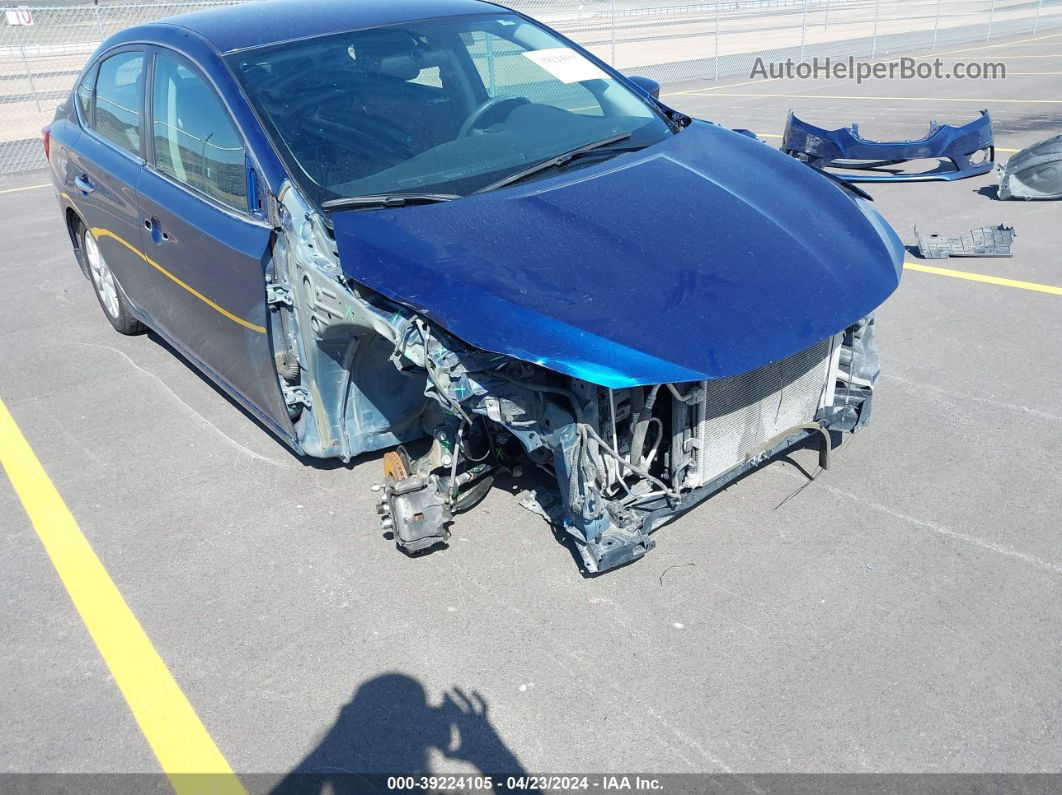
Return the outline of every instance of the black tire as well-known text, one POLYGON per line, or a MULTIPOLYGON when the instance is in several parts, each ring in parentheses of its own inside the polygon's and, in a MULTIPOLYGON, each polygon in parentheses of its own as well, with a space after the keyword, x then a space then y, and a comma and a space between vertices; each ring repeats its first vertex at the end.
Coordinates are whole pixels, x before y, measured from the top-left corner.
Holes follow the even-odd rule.
POLYGON ((81 254, 87 266, 90 283, 104 314, 115 330, 124 335, 134 335, 142 333, 147 330, 145 325, 137 320, 124 293, 99 250, 96 240, 90 235, 85 227, 81 224, 80 233, 80 242, 81 254))

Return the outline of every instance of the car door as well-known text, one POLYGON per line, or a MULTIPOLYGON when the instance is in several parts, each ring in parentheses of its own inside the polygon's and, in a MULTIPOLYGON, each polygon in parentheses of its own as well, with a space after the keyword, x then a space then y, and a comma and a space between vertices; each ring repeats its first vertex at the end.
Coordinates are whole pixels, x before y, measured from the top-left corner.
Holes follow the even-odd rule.
POLYGON ((150 324, 154 324, 160 309, 154 274, 140 252, 140 213, 136 190, 143 170, 145 126, 143 118, 146 53, 145 48, 121 48, 107 54, 86 73, 78 87, 76 99, 83 133, 73 144, 63 149, 63 168, 64 188, 98 245, 101 254, 129 300, 150 324))
POLYGON ((187 60, 168 49, 152 49, 153 65, 149 79, 150 137, 147 162, 139 186, 142 246, 157 266, 167 335, 228 391, 285 438, 291 437, 291 427, 279 382, 268 327, 265 269, 271 251, 272 229, 257 209, 258 200, 248 201, 252 170, 244 142, 224 103, 204 74, 187 60))

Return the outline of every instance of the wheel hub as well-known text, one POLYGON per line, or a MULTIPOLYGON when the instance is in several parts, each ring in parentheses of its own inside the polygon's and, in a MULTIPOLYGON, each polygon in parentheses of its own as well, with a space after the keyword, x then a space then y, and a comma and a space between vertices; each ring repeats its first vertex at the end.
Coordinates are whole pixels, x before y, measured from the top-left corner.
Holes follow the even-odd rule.
POLYGON ((85 255, 88 262, 91 277, 105 311, 113 318, 117 318, 119 314, 119 305, 117 284, 113 274, 102 255, 99 249, 96 239, 90 234, 86 234, 84 238, 85 244, 85 255))

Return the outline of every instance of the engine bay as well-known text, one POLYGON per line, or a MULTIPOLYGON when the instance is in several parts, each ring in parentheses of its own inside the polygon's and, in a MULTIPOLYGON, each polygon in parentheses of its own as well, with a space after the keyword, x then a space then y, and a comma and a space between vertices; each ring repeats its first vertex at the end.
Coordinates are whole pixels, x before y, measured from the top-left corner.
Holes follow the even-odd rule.
POLYGON ((547 518, 576 548, 587 573, 599 573, 636 560, 655 546, 650 534, 668 521, 780 452, 811 438, 820 446, 823 467, 839 433, 857 430, 868 422, 877 366, 871 317, 805 350, 752 371, 722 379, 611 388, 471 346, 414 311, 352 281, 341 271, 329 229, 292 189, 275 208, 280 227, 269 286, 272 329, 279 374, 302 453, 348 461, 363 453, 387 448, 377 507, 382 527, 402 550, 412 555, 446 544, 456 515, 475 506, 488 493, 496 477, 536 466, 553 486, 524 497, 522 504, 547 518), (428 450, 415 458, 404 445, 427 438, 428 450))

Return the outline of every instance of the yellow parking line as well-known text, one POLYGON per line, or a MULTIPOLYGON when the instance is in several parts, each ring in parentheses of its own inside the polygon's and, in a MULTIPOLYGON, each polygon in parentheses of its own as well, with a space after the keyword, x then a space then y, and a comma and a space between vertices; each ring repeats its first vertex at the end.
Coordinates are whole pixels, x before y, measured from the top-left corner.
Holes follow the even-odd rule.
POLYGON ((937 275, 1027 290, 1062 296, 1062 287, 1042 284, 950 269, 913 263, 905 262, 904 269, 937 275))
POLYGON ((190 795, 205 792, 245 795, 245 791, 105 569, 7 409, 0 400, 0 461, 69 595, 162 768, 178 793, 190 795))
MULTIPOLYGON (((936 57, 979 50, 989 48, 1018 45, 1062 36, 1062 34, 1052 34, 999 44, 985 45, 970 48, 941 52, 930 52, 912 56, 917 58, 936 57)), ((707 91, 714 91, 746 85, 776 82, 783 78, 767 78, 765 79, 758 79, 685 91, 665 93, 661 96, 677 96, 707 91)), ((880 62, 887 63, 898 61, 903 55, 891 55, 872 59, 863 62, 876 63, 880 62)), ((1057 55, 1031 55, 1001 56, 997 55, 993 57, 1025 57, 1038 58, 1061 57, 1057 55)))
POLYGON ((989 105, 993 103, 1039 104, 1062 104, 1062 99, 1016 99, 913 97, 861 95, 829 95, 807 94, 753 93, 728 93, 720 92, 712 96, 724 96, 746 98, 826 99, 884 101, 882 100, 940 102, 961 102, 980 106, 989 105))
POLYGON ((1060 34, 1056 33, 1045 36, 1011 42, 999 42, 990 45, 986 45, 984 49, 1005 48, 1013 45, 1026 46, 1047 46, 1053 44, 1053 42, 1046 42, 1045 39, 1057 38, 1060 34))
POLYGON ((714 91, 726 88, 731 88, 753 84, 761 84, 780 81, 782 78, 765 78, 763 79, 748 80, 742 82, 725 84, 687 91, 671 92, 664 93, 662 96, 677 96, 689 94, 694 94, 701 91, 714 91))
POLYGON ((7 194, 43 188, 47 187, 51 187, 51 183, 47 183, 41 184, 5 189, 0 190, 0 194, 7 194))
POLYGON ((993 44, 986 44, 973 47, 936 53, 928 53, 934 55, 945 55, 976 51, 980 50, 1025 44, 1058 37, 1062 34, 1056 33, 1008 42, 993 44))

